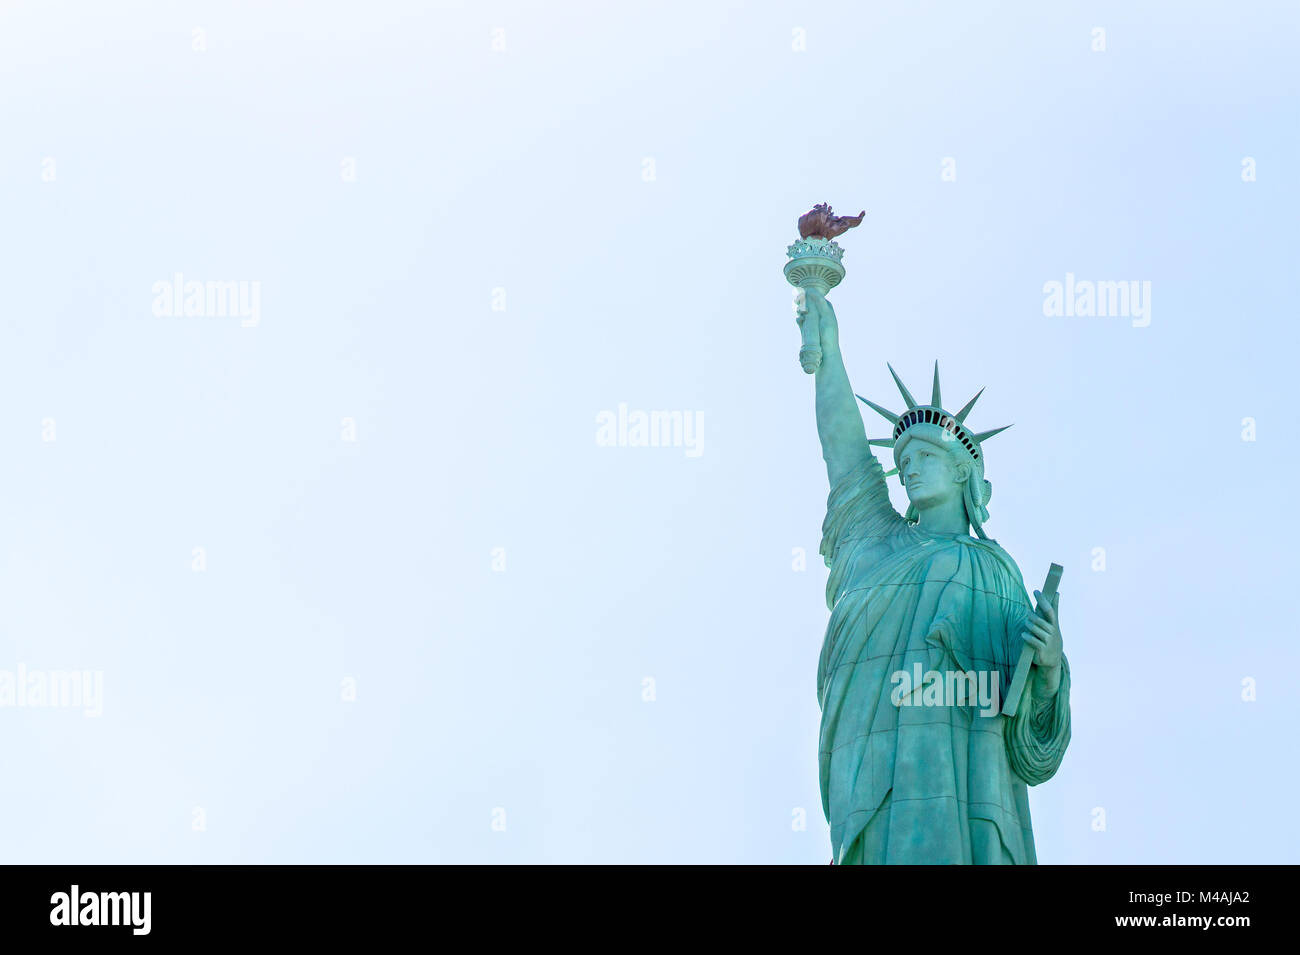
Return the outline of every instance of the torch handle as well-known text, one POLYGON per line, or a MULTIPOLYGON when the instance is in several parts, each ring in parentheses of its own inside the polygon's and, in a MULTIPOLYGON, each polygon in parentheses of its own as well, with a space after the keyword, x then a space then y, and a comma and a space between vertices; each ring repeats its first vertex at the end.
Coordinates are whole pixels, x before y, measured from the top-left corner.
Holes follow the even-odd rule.
MULTIPOLYGON (((805 299, 804 309, 799 320, 801 331, 801 347, 799 353, 799 359, 801 366, 806 373, 813 374, 819 369, 823 357, 820 338, 820 323, 815 312, 807 307, 805 299)), ((830 290, 831 286, 813 276, 805 276, 799 287, 805 290, 810 289, 819 293, 824 297, 830 290)))
POLYGON ((800 321, 801 331, 801 347, 799 353, 799 359, 801 366, 806 373, 813 374, 819 369, 822 358, 822 353, 820 345, 820 325, 816 313, 810 309, 806 309, 800 321))

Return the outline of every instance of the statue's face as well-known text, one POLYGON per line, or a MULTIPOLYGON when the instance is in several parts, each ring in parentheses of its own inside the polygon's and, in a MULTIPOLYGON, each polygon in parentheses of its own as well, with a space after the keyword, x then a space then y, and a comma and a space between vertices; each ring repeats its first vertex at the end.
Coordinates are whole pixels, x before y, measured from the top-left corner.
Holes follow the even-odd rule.
POLYGON ((898 462, 900 475, 909 499, 919 510, 943 503, 952 498, 960 499, 963 484, 969 475, 968 466, 956 462, 950 449, 920 438, 914 438, 908 441, 898 462))

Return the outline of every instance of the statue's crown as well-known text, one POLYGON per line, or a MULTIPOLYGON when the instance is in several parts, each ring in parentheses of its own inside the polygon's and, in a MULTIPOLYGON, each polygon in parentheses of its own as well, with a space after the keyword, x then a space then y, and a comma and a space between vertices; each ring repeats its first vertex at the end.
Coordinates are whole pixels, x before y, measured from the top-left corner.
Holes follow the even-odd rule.
MULTIPOLYGON (((931 401, 927 406, 918 404, 891 366, 887 366, 907 406, 907 411, 896 414, 877 404, 859 396, 858 398, 893 424, 893 434, 887 438, 869 439, 869 445, 894 449, 896 464, 899 447, 913 436, 918 436, 935 428, 939 429, 938 436, 942 441, 955 441, 965 449, 982 474, 983 468, 982 442, 1010 427, 1009 425, 982 432, 973 432, 965 427, 964 421, 982 393, 983 388, 955 414, 943 410, 937 360, 935 364, 931 401)), ((899 473, 896 467, 886 473, 886 477, 899 473)))

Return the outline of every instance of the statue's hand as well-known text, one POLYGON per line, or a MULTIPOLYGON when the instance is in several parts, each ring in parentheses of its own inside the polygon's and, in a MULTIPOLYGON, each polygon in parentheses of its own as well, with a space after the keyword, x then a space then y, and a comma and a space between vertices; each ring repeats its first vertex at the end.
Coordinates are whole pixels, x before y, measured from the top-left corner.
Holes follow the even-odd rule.
POLYGON ((1036 590, 1033 595, 1038 603, 1034 614, 1029 617, 1027 624, 1030 630, 1023 635, 1023 639, 1035 649, 1034 661, 1037 666, 1049 670, 1057 668, 1061 665, 1063 642, 1058 620, 1059 604, 1059 593, 1054 595, 1051 606, 1043 604, 1041 592, 1036 590))
MULTIPOLYGON (((832 305, 820 292, 814 289, 805 289, 805 302, 815 321, 820 332, 820 341, 823 352, 838 348, 838 324, 832 305)), ((801 316, 799 321, 802 326, 805 317, 801 316)))

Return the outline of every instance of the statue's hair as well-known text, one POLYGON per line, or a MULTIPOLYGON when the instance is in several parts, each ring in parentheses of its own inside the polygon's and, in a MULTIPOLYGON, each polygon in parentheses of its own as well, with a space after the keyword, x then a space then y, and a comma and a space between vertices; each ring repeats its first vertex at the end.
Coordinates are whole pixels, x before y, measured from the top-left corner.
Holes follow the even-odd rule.
POLYGON ((982 526, 990 517, 986 506, 991 497, 992 484, 972 468, 972 473, 963 486, 963 501, 968 521, 980 539, 988 540, 982 526))

